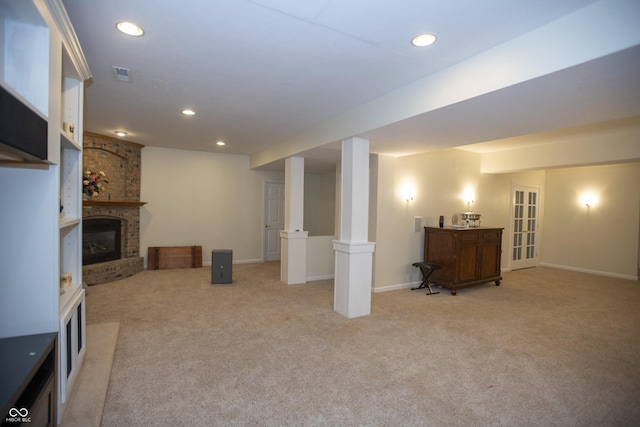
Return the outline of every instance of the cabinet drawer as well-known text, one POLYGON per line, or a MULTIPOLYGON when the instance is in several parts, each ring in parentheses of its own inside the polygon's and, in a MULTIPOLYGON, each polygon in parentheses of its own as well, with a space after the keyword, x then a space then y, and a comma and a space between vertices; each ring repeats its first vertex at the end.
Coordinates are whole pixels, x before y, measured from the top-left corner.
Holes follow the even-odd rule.
POLYGON ((479 240, 479 232, 474 230, 472 231, 464 231, 460 232, 460 240, 464 242, 472 241, 476 241, 479 240))
POLYGON ((488 230, 482 232, 482 237, 481 235, 482 240, 497 240, 501 238, 501 234, 500 230, 488 230))

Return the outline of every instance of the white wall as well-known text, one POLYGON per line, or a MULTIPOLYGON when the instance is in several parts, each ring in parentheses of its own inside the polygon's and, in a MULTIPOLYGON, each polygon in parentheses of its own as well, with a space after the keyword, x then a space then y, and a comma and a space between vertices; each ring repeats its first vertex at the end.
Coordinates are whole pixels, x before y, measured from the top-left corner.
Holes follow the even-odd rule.
POLYGON ((141 255, 146 258, 148 246, 184 246, 203 245, 203 263, 211 263, 211 249, 232 249, 234 262, 259 261, 263 259, 263 215, 264 181, 284 181, 284 172, 249 170, 249 156, 230 155, 151 147, 145 147, 142 151, 141 200, 148 203, 141 208, 141 255))
POLYGON ((561 169, 547 171, 546 211, 542 262, 549 265, 634 279, 638 277, 639 248, 640 188, 640 163, 623 164, 561 169), (580 201, 584 192, 593 192, 599 199, 595 206, 588 208, 580 201))
POLYGON ((335 253, 333 249, 333 240, 336 240, 336 236, 309 236, 307 240, 306 265, 306 281, 312 281, 333 278, 335 273, 335 253))
POLYGON ((305 174, 304 201, 304 224, 303 229, 309 232, 309 236, 331 236, 335 235, 336 197, 336 171, 320 174, 305 174))

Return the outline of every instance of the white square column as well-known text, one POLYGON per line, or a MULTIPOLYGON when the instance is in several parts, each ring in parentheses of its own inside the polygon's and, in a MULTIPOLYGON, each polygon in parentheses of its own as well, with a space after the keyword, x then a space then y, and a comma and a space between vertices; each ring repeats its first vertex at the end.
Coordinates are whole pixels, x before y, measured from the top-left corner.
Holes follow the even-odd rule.
POLYGON ((280 231, 281 243, 281 280, 287 284, 295 284, 306 283, 306 247, 308 231, 302 231, 303 225, 304 197, 304 158, 296 157, 290 157, 285 160, 285 186, 284 217, 284 230, 280 231))
POLYGON ((371 311, 372 261, 375 243, 368 241, 369 185, 369 141, 361 138, 350 138, 342 141, 340 224, 340 231, 339 240, 334 241, 333 247, 336 252, 335 269, 334 302, 334 310, 347 318, 353 318, 369 315, 371 311))

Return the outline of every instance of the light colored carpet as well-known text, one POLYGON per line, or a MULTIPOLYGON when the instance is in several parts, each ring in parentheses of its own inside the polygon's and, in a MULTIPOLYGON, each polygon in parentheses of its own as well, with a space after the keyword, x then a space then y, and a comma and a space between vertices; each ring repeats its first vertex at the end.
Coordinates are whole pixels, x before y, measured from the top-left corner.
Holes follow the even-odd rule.
POLYGON ((309 426, 313 425, 538 426, 640 426, 640 283, 542 267, 505 273, 501 287, 490 284, 459 291, 455 297, 446 292, 426 297, 423 291, 400 290, 372 295, 372 315, 349 320, 333 312, 333 284, 331 280, 288 286, 279 281, 279 263, 235 264, 233 285, 210 285, 210 269, 147 271, 117 282, 92 287, 87 299, 88 323, 120 322, 120 330, 102 421, 102 426, 309 426))
POLYGON ((83 364, 78 375, 74 389, 67 405, 61 421, 61 427, 96 427, 100 425, 110 377, 119 329, 119 322, 106 322, 108 323, 89 324, 86 331, 87 341, 87 346, 83 364))

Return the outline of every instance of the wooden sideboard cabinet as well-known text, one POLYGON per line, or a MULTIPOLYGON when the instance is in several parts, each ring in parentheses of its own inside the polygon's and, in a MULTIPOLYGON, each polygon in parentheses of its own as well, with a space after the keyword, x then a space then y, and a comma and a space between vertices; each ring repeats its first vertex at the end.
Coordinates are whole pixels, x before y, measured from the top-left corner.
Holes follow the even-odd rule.
POLYGON ((469 287, 493 281, 499 287, 501 279, 501 256, 502 228, 478 227, 465 228, 449 227, 443 228, 425 227, 424 248, 424 261, 440 265, 441 269, 435 271, 430 278, 431 283, 450 289, 452 295, 456 295, 458 289, 469 287))

